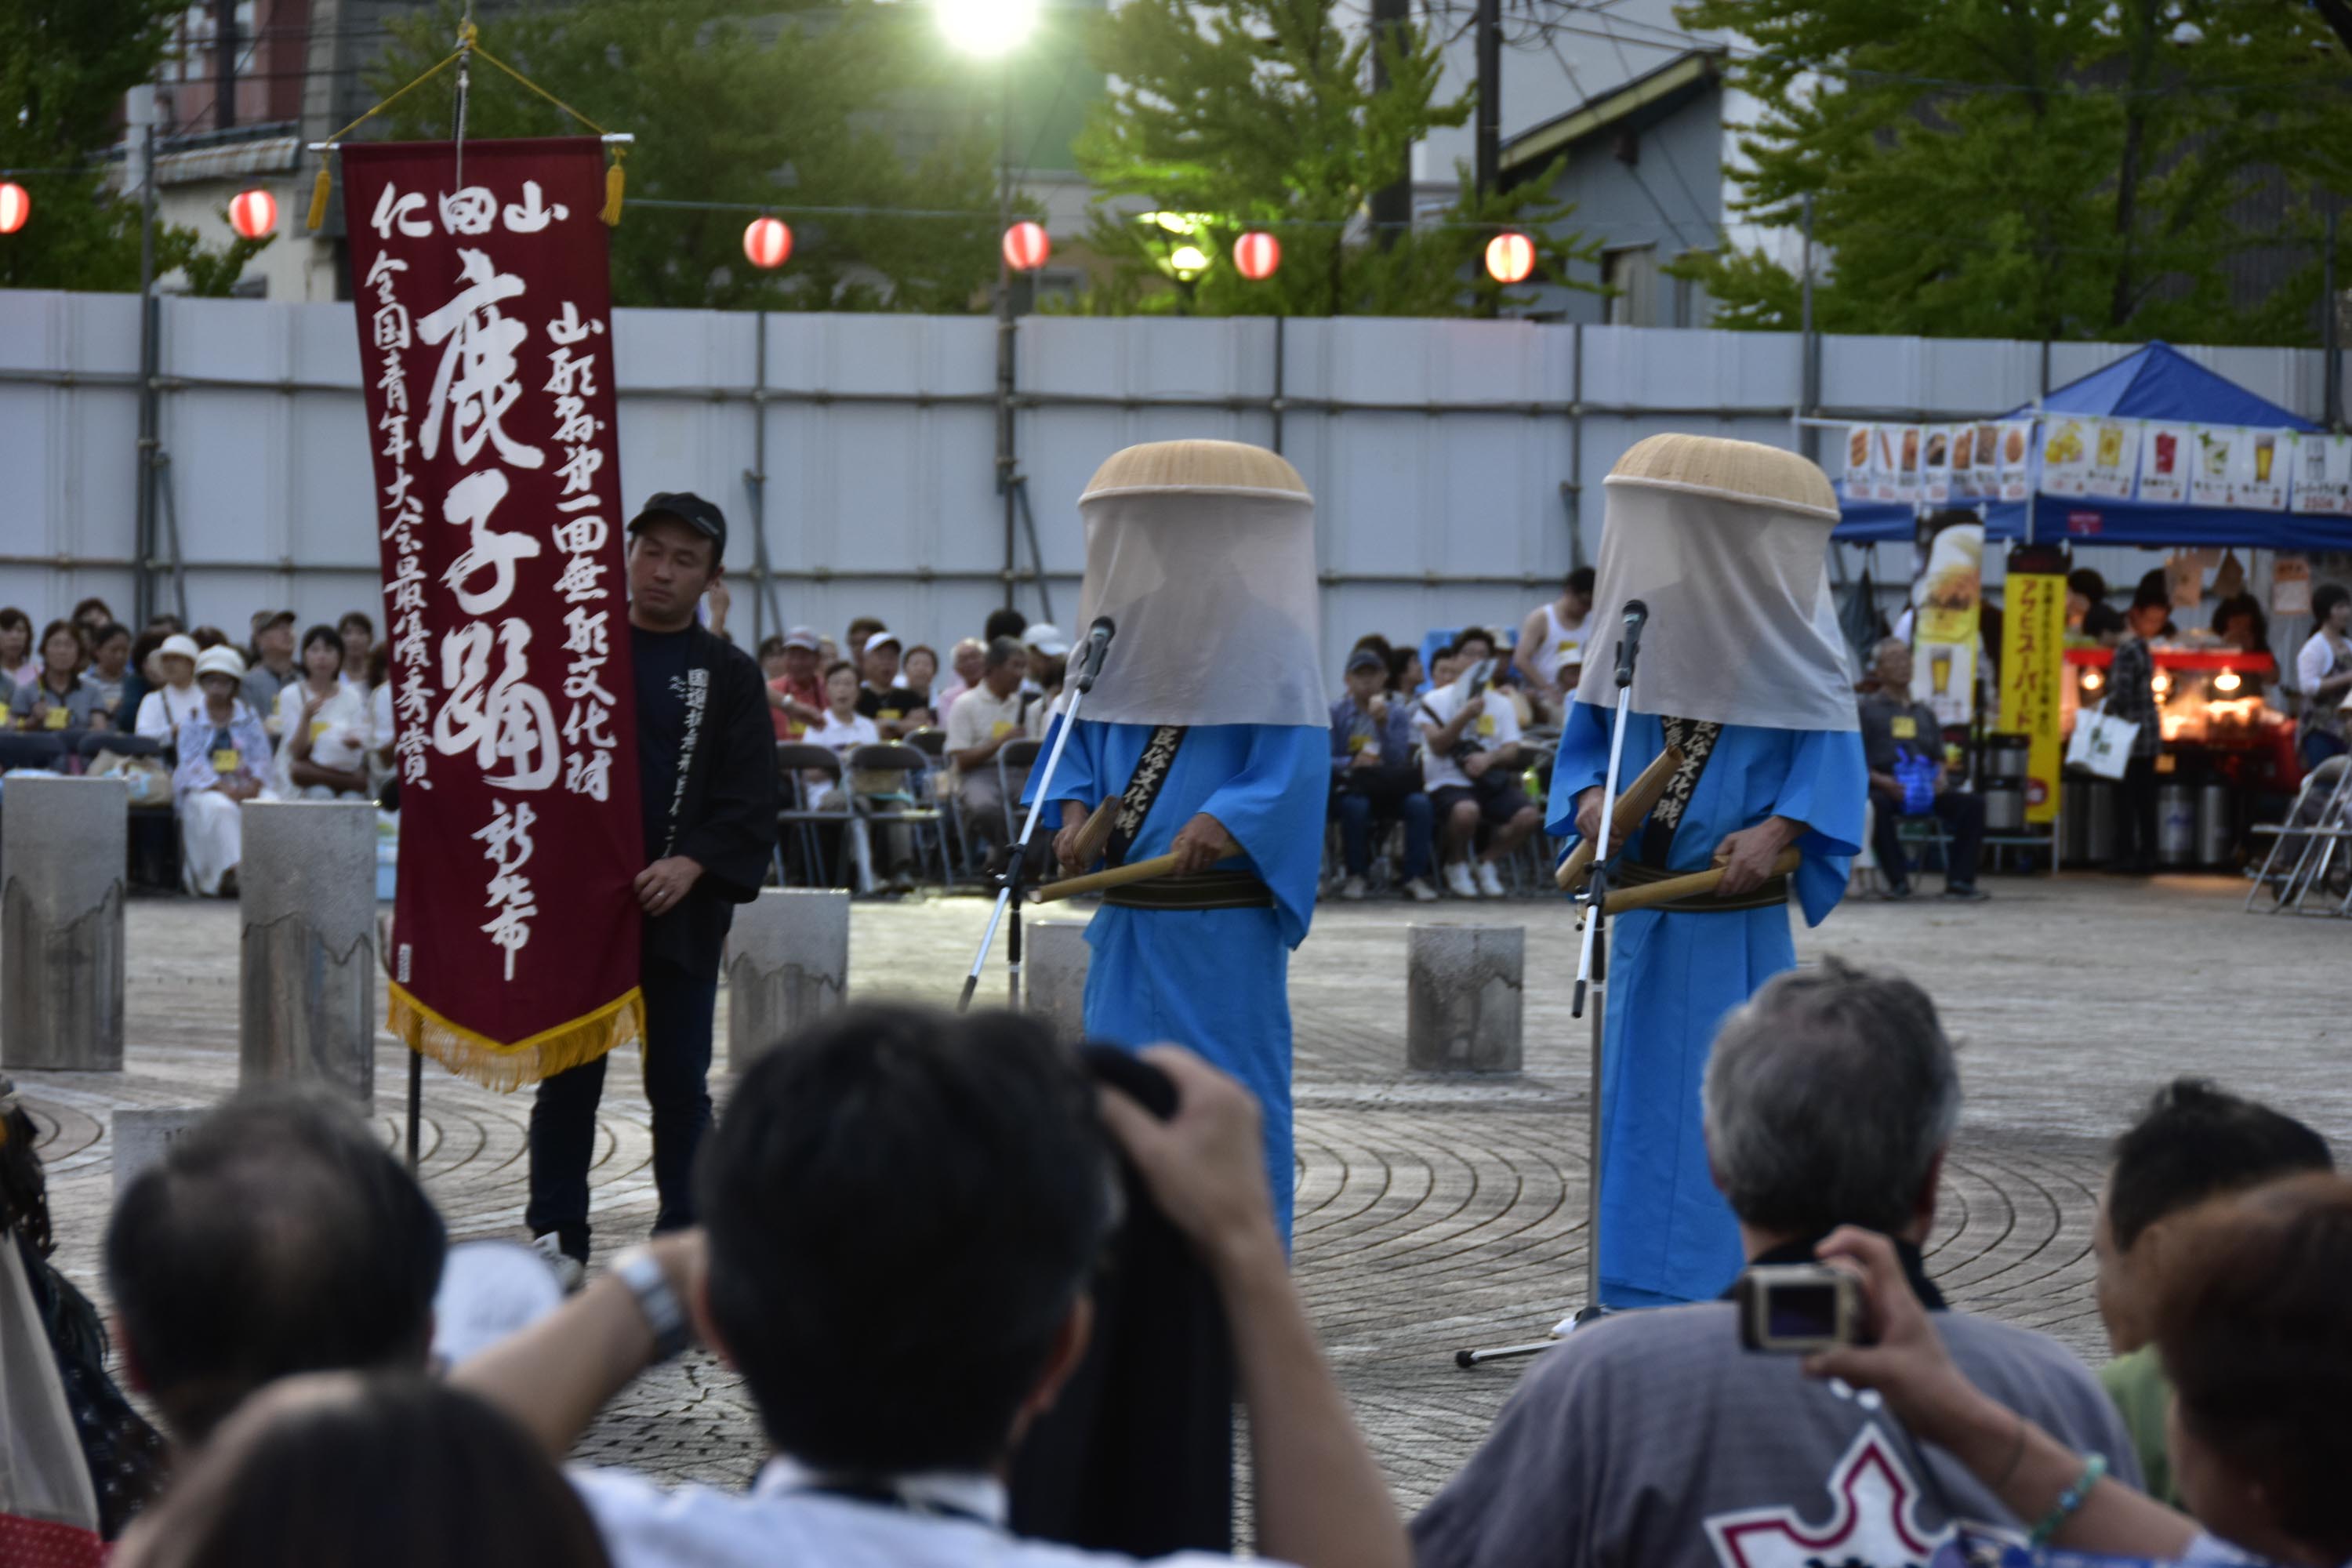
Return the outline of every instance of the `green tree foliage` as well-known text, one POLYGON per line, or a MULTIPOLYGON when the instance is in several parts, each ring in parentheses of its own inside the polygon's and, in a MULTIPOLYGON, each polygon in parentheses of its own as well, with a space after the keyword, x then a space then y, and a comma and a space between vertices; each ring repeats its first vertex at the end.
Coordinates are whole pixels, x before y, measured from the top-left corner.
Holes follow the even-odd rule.
MULTIPOLYGON (((583 0, 568 6, 502 10, 483 23, 481 46, 603 127, 638 137, 625 162, 626 203, 611 244, 615 303, 636 306, 955 311, 982 300, 997 269, 997 229, 985 97, 956 79, 930 25, 929 8, 859 0, 761 7, 752 21, 738 0, 583 0), (767 209, 792 226, 794 247, 785 268, 763 273, 745 261, 740 237, 753 212, 664 209, 661 200, 746 204, 767 209), (896 109, 918 104, 948 130, 921 146, 896 109), (896 214, 829 210, 897 208, 896 214)), ((467 134, 483 137, 580 134, 579 123, 492 68, 473 66, 467 134)), ((394 25, 397 41, 372 85, 388 94, 449 53, 461 7, 445 3, 440 12, 394 25)), ((454 70, 404 98, 383 119, 399 139, 445 139, 453 121, 454 70)))
MULTIPOLYGON (((139 287, 141 204, 113 195, 99 156, 120 142, 116 117, 131 88, 152 79, 169 46, 172 20, 186 8, 182 0, 0 0, 0 102, 15 106, 15 113, 0 117, 0 166, 28 192, 33 211, 23 229, 0 238, 0 288, 129 291, 139 287)), ((191 265, 203 270, 209 291, 226 292, 251 249, 206 252, 190 227, 161 226, 156 247, 157 275, 191 265)))
POLYGON ((1369 200, 1403 168, 1411 146, 1433 129, 1466 123, 1475 94, 1439 100, 1442 47, 1412 26, 1376 41, 1367 31, 1351 39, 1339 27, 1336 0, 1129 0, 1098 25, 1094 58, 1116 85, 1096 108, 1077 144, 1078 163, 1101 197, 1087 239, 1113 266, 1085 304, 1097 312, 1188 309, 1203 314, 1460 315, 1517 301, 1486 277, 1478 258, 1497 228, 1523 226, 1538 241, 1538 278, 1564 282, 1570 259, 1590 259, 1598 250, 1561 226, 1572 209, 1548 200, 1551 174, 1481 199, 1465 172, 1455 205, 1438 221, 1375 236, 1365 220, 1369 200), (1138 197, 1150 210, 1195 216, 1191 240, 1208 253, 1213 265, 1188 289, 1164 288, 1163 261, 1173 236, 1134 219, 1138 197), (1232 243, 1252 227, 1270 230, 1282 245, 1282 263, 1272 279, 1252 283, 1232 267, 1232 243))
MULTIPOLYGON (((1816 284, 1816 319, 1828 331, 1956 336, 2269 342, 2309 342, 2317 318, 2316 191, 2352 192, 2352 66, 2316 10, 2274 0, 1696 0, 1677 12, 1685 26, 1730 29, 1756 48, 1737 58, 1733 79, 1761 99, 1766 114, 1739 142, 1753 168, 1735 209, 1748 219, 1793 226, 1810 193, 1829 270, 1816 284), (2280 247, 2309 267, 2261 303, 2232 303, 2231 268, 2251 254, 2280 247)), ((1755 250, 1696 261, 1684 269, 1706 283, 1726 325, 1789 330, 1799 323, 1799 280, 1773 258, 1755 250)))

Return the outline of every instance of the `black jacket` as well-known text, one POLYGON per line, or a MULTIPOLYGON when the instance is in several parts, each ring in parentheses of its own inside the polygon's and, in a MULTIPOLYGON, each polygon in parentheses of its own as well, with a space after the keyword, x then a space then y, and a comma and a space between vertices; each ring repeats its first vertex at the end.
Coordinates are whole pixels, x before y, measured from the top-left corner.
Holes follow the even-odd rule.
MULTIPOLYGON (((697 625, 690 643, 689 668, 711 671, 707 712, 690 758, 672 854, 691 858, 702 867, 702 875, 674 911, 645 921, 644 957, 664 960, 704 980, 716 980, 734 905, 755 899, 770 868, 777 806, 773 729, 760 668, 747 654, 697 625)), ((662 858, 659 838, 646 846, 647 862, 662 858)))

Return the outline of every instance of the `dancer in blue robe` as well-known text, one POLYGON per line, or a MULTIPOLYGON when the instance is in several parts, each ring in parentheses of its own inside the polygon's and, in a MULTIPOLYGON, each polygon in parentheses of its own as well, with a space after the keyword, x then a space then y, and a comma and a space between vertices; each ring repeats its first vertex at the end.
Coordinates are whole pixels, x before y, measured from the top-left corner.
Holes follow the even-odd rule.
POLYGON ((1838 499, 1819 467, 1787 450, 1716 437, 1663 434, 1632 447, 1609 474, 1588 656, 1556 758, 1548 822, 1553 835, 1571 840, 1597 821, 1612 739, 1622 626, 1638 623, 1619 783, 1621 792, 1672 744, 1684 764, 1643 822, 1610 851, 1612 888, 1726 866, 1718 889, 1611 919, 1601 1069, 1598 1276, 1600 1303, 1619 1308, 1717 1298, 1744 1265, 1737 1223, 1711 1179, 1701 1090, 1713 1037, 1727 1016, 1795 960, 1789 899, 1816 925, 1836 906, 1864 837, 1867 778, 1849 662, 1826 573, 1838 499), (1777 856, 1792 847, 1801 858, 1785 881, 1772 875, 1777 856))
POLYGON ((1328 716, 1322 681, 1313 496, 1280 454, 1234 442, 1188 440, 1131 446, 1105 461, 1077 501, 1088 551, 1079 613, 1100 664, 1050 783, 1032 778, 1065 873, 1174 856, 1172 870, 1108 889, 1086 934, 1091 950, 1082 1019, 1088 1037, 1137 1049, 1165 1042, 1189 1048, 1244 1083, 1260 1100, 1270 1192, 1287 1243, 1295 1181, 1287 959, 1307 932, 1318 880, 1329 785, 1328 716), (1081 831, 1106 808, 1104 843, 1081 831))
MULTIPOLYGON (((1298 726, 1222 725, 1189 728, 1156 799, 1124 858, 1130 862, 1169 853, 1176 834, 1199 813, 1213 816, 1242 850, 1212 868, 1250 871, 1274 896, 1271 908, 1154 910, 1105 906, 1086 931, 1091 954, 1083 1005, 1087 1037, 1137 1047, 1166 1041, 1186 1046, 1245 1083, 1262 1102, 1268 1176, 1285 1237, 1288 1238, 1295 1166, 1291 1093, 1292 1033, 1286 987, 1288 956, 1307 934, 1319 879, 1329 766, 1328 736, 1298 726)), ((1059 821, 1065 802, 1082 815, 1125 790, 1154 727, 1088 721, 1082 710, 1045 802, 1047 822, 1059 821)))
MULTIPOLYGON (((1601 1301, 1610 1306, 1640 1306, 1712 1299, 1725 1289, 1744 1266, 1737 1223, 1712 1181, 1701 1124, 1701 1083, 1713 1036, 1726 1015, 1747 1001, 1767 979, 1796 963, 1789 910, 1780 905, 1723 912, 1634 911, 1611 919, 1602 1072, 1601 1301)), ((1670 872, 1705 871, 1724 837, 1778 816, 1805 826, 1793 845, 1803 857, 1790 881, 1808 924, 1816 926, 1840 900, 1863 836, 1867 774, 1858 731, 1774 730, 1723 725, 1659 865, 1670 872)), ((1578 795, 1605 783, 1612 711, 1578 701, 1570 707, 1554 769, 1549 831, 1573 842, 1578 795)), ((1661 718, 1638 712, 1627 716, 1621 789, 1664 750, 1661 718)))

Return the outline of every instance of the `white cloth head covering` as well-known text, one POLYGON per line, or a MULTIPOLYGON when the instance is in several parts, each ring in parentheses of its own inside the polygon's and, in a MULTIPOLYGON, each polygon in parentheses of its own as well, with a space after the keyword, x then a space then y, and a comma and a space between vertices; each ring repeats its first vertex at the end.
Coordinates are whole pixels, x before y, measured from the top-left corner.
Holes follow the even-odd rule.
POLYGON ((1137 445, 1114 455, 1098 469, 1079 501, 1088 552, 1078 626, 1088 629, 1097 616, 1109 616, 1118 627, 1099 679, 1081 709, 1084 719, 1153 724, 1328 726, 1328 710, 1321 693, 1318 605, 1313 499, 1294 468, 1276 453, 1243 444, 1207 439, 1137 445))
POLYGON ((240 682, 247 672, 243 658, 234 648, 224 645, 217 645, 202 652, 196 660, 196 671, 199 677, 212 673, 225 674, 240 682))
POLYGON ((1579 701, 1613 708, 1616 646, 1627 601, 1643 599, 1650 610, 1633 682, 1630 707, 1642 713, 1776 729, 1848 731, 1858 730, 1857 708, 1826 568, 1826 550, 1839 514, 1834 490, 1820 468, 1796 454, 1759 444, 1684 434, 1649 437, 1628 451, 1608 476, 1606 513, 1579 701))

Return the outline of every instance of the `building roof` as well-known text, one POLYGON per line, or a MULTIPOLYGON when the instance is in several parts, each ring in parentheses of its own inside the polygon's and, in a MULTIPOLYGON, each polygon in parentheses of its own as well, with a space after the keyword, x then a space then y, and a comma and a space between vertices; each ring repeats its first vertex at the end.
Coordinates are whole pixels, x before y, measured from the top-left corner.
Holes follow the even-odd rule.
POLYGON ((1591 99, 1573 110, 1525 131, 1505 143, 1500 155, 1501 172, 1506 178, 1538 168, 1570 147, 1648 109, 1662 115, 1717 83, 1727 50, 1719 46, 1685 51, 1653 70, 1591 99))

